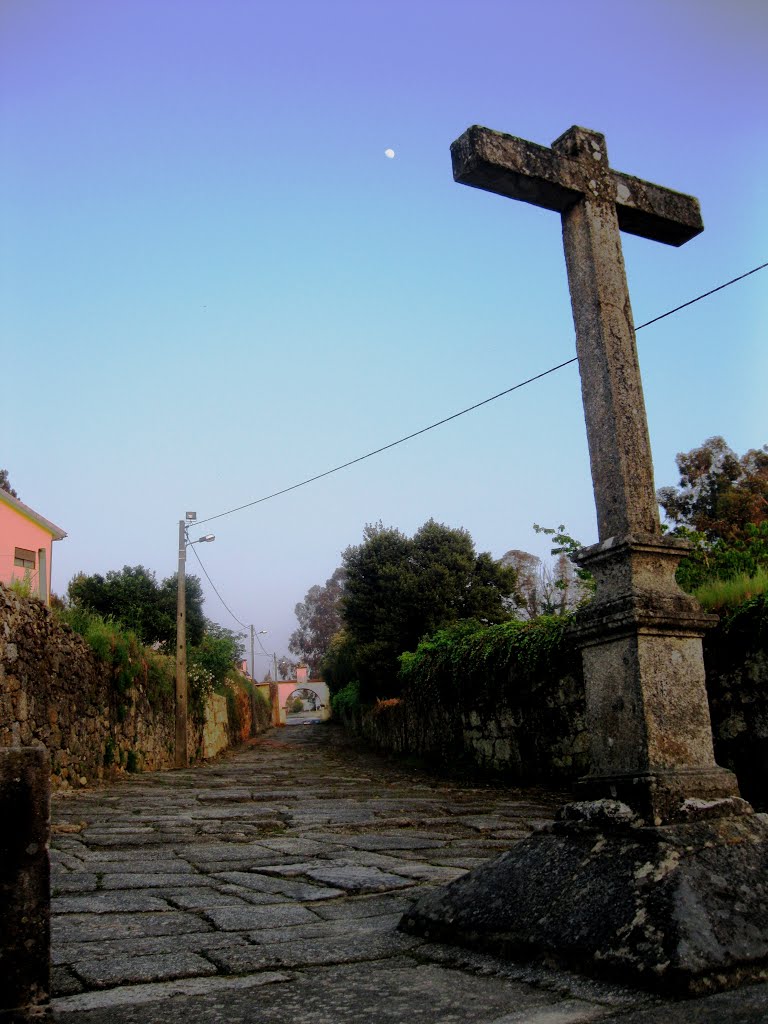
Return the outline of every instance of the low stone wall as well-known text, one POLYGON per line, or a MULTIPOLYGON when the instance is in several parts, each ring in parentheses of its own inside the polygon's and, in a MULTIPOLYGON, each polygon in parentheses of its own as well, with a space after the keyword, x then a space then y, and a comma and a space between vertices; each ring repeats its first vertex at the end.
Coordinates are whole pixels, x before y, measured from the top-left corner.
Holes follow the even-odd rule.
POLYGON ((417 691, 406 689, 402 699, 381 701, 352 715, 341 713, 344 724, 379 748, 405 754, 414 754, 440 765, 476 768, 521 782, 566 781, 585 773, 589 766, 589 736, 586 730, 584 688, 580 659, 575 651, 569 651, 560 660, 563 671, 549 678, 521 680, 509 673, 463 695, 462 703, 454 706, 428 701, 417 691))
MULTIPOLYGON (((173 767, 175 737, 174 696, 151 703, 140 684, 117 699, 107 669, 82 638, 56 619, 40 601, 20 598, 0 584, 0 747, 45 746, 50 750, 53 788, 79 787, 104 778, 120 770, 139 771, 173 767)), ((249 714, 236 715, 236 728, 230 720, 231 701, 213 694, 205 719, 212 723, 219 715, 219 726, 211 725, 207 740, 202 721, 190 720, 190 750, 195 758, 208 757, 262 729, 270 711, 254 713, 247 693, 241 696, 249 714), (227 721, 222 725, 221 706, 227 721)))
MULTIPOLYGON (((451 706, 426 700, 420 693, 406 689, 402 699, 382 701, 373 707, 340 716, 345 726, 377 747, 402 754, 414 754, 446 767, 465 765, 519 782, 569 782, 589 771, 589 737, 585 722, 584 682, 579 653, 567 640, 559 658, 560 670, 549 678, 520 680, 507 673, 465 693, 451 706)), ((756 600, 708 634, 705 640, 705 663, 716 760, 736 773, 742 793, 759 810, 768 809, 768 614, 764 600, 756 600)))
POLYGON ((202 757, 207 759, 213 757, 229 746, 229 717, 226 697, 218 694, 211 694, 206 702, 205 713, 205 721, 202 740, 202 757))
POLYGON ((715 752, 718 763, 736 772, 742 795, 760 810, 768 810, 768 602, 763 598, 750 602, 717 629, 705 637, 704 648, 708 692, 713 728, 715 752))

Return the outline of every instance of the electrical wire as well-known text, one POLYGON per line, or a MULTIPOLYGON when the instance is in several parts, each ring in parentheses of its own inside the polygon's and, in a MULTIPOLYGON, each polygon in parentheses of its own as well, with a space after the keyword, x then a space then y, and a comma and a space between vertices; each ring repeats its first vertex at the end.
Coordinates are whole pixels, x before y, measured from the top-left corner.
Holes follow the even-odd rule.
MULTIPOLYGON (((463 409, 427 426, 367 453, 313 476, 252 501, 199 521, 198 526, 252 507, 310 484, 370 458, 402 444, 494 401, 576 362, 578 357, 576 356, 512 386, 492 396, 463 409)), ((764 263, 756 267, 636 327, 636 332, 728 287, 767 267, 768 263, 764 263)))
POLYGON ((238 618, 232 611, 226 603, 216 587, 202 562, 196 549, 192 543, 189 544, 202 570, 211 586, 224 607, 233 619, 243 628, 247 630, 249 627, 238 618))

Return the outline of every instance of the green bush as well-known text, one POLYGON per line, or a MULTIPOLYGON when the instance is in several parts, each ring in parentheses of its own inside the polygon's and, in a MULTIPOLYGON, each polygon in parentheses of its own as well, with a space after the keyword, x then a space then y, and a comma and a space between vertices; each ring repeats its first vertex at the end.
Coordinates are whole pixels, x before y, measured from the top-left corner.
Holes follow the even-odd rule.
POLYGON ((734 540, 717 539, 711 542, 702 534, 683 527, 676 530, 674 534, 687 540, 693 545, 693 550, 679 565, 676 575, 677 581, 684 590, 698 594, 699 590, 713 583, 741 578, 748 579, 756 576, 760 570, 768 570, 768 520, 759 525, 747 524, 742 536, 734 540))
POLYGON ((430 702, 435 706, 451 706, 460 703, 477 689, 484 689, 489 679, 514 676, 520 683, 559 673, 566 655, 565 635, 573 620, 572 614, 542 617, 527 622, 513 621, 487 626, 472 620, 456 623, 422 640, 415 652, 404 653, 400 659, 400 677, 407 689, 420 695, 420 703, 430 702))
POLYGON ((350 682, 331 698, 331 708, 334 714, 341 715, 345 713, 353 713, 360 705, 360 683, 356 680, 350 682))

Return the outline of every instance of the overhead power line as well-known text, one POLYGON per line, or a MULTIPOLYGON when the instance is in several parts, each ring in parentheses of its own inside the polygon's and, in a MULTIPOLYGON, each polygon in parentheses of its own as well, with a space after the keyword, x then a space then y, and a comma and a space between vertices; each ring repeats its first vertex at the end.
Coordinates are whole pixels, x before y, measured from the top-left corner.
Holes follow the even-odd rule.
MULTIPOLYGON (((577 361, 577 356, 567 360, 474 404, 383 446, 301 481, 226 511, 198 521, 198 526, 255 506, 308 485, 375 456, 415 438, 541 379, 577 361)), ((638 331, 665 318, 746 278, 768 266, 766 262, 659 315, 634 328, 638 331)))
POLYGON ((238 618, 227 604, 216 587, 201 560, 194 545, 190 546, 201 568, 209 583, 224 607, 233 619, 244 629, 250 628, 238 618))

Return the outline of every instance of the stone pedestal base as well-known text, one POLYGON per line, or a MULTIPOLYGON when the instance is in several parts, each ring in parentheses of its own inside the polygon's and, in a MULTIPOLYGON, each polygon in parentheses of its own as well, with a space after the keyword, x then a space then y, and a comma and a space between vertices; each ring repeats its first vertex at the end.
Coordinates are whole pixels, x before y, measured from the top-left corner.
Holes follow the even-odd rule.
POLYGON ((728 770, 716 766, 709 769, 679 769, 666 771, 660 770, 638 773, 586 776, 578 781, 575 787, 577 796, 582 800, 599 800, 606 797, 628 804, 646 824, 657 825, 689 821, 693 817, 700 817, 702 808, 709 806, 717 807, 717 815, 733 812, 722 805, 725 800, 731 802, 732 808, 740 808, 735 813, 741 813, 741 805, 751 811, 748 804, 740 798, 736 776, 728 770))
POLYGON ((417 902, 400 923, 401 930, 440 941, 493 952, 510 959, 538 960, 672 994, 691 995, 733 987, 745 981, 768 979, 768 824, 761 815, 739 814, 659 827, 642 827, 629 807, 614 801, 603 800, 562 809, 565 818, 515 845, 509 852, 417 902))

